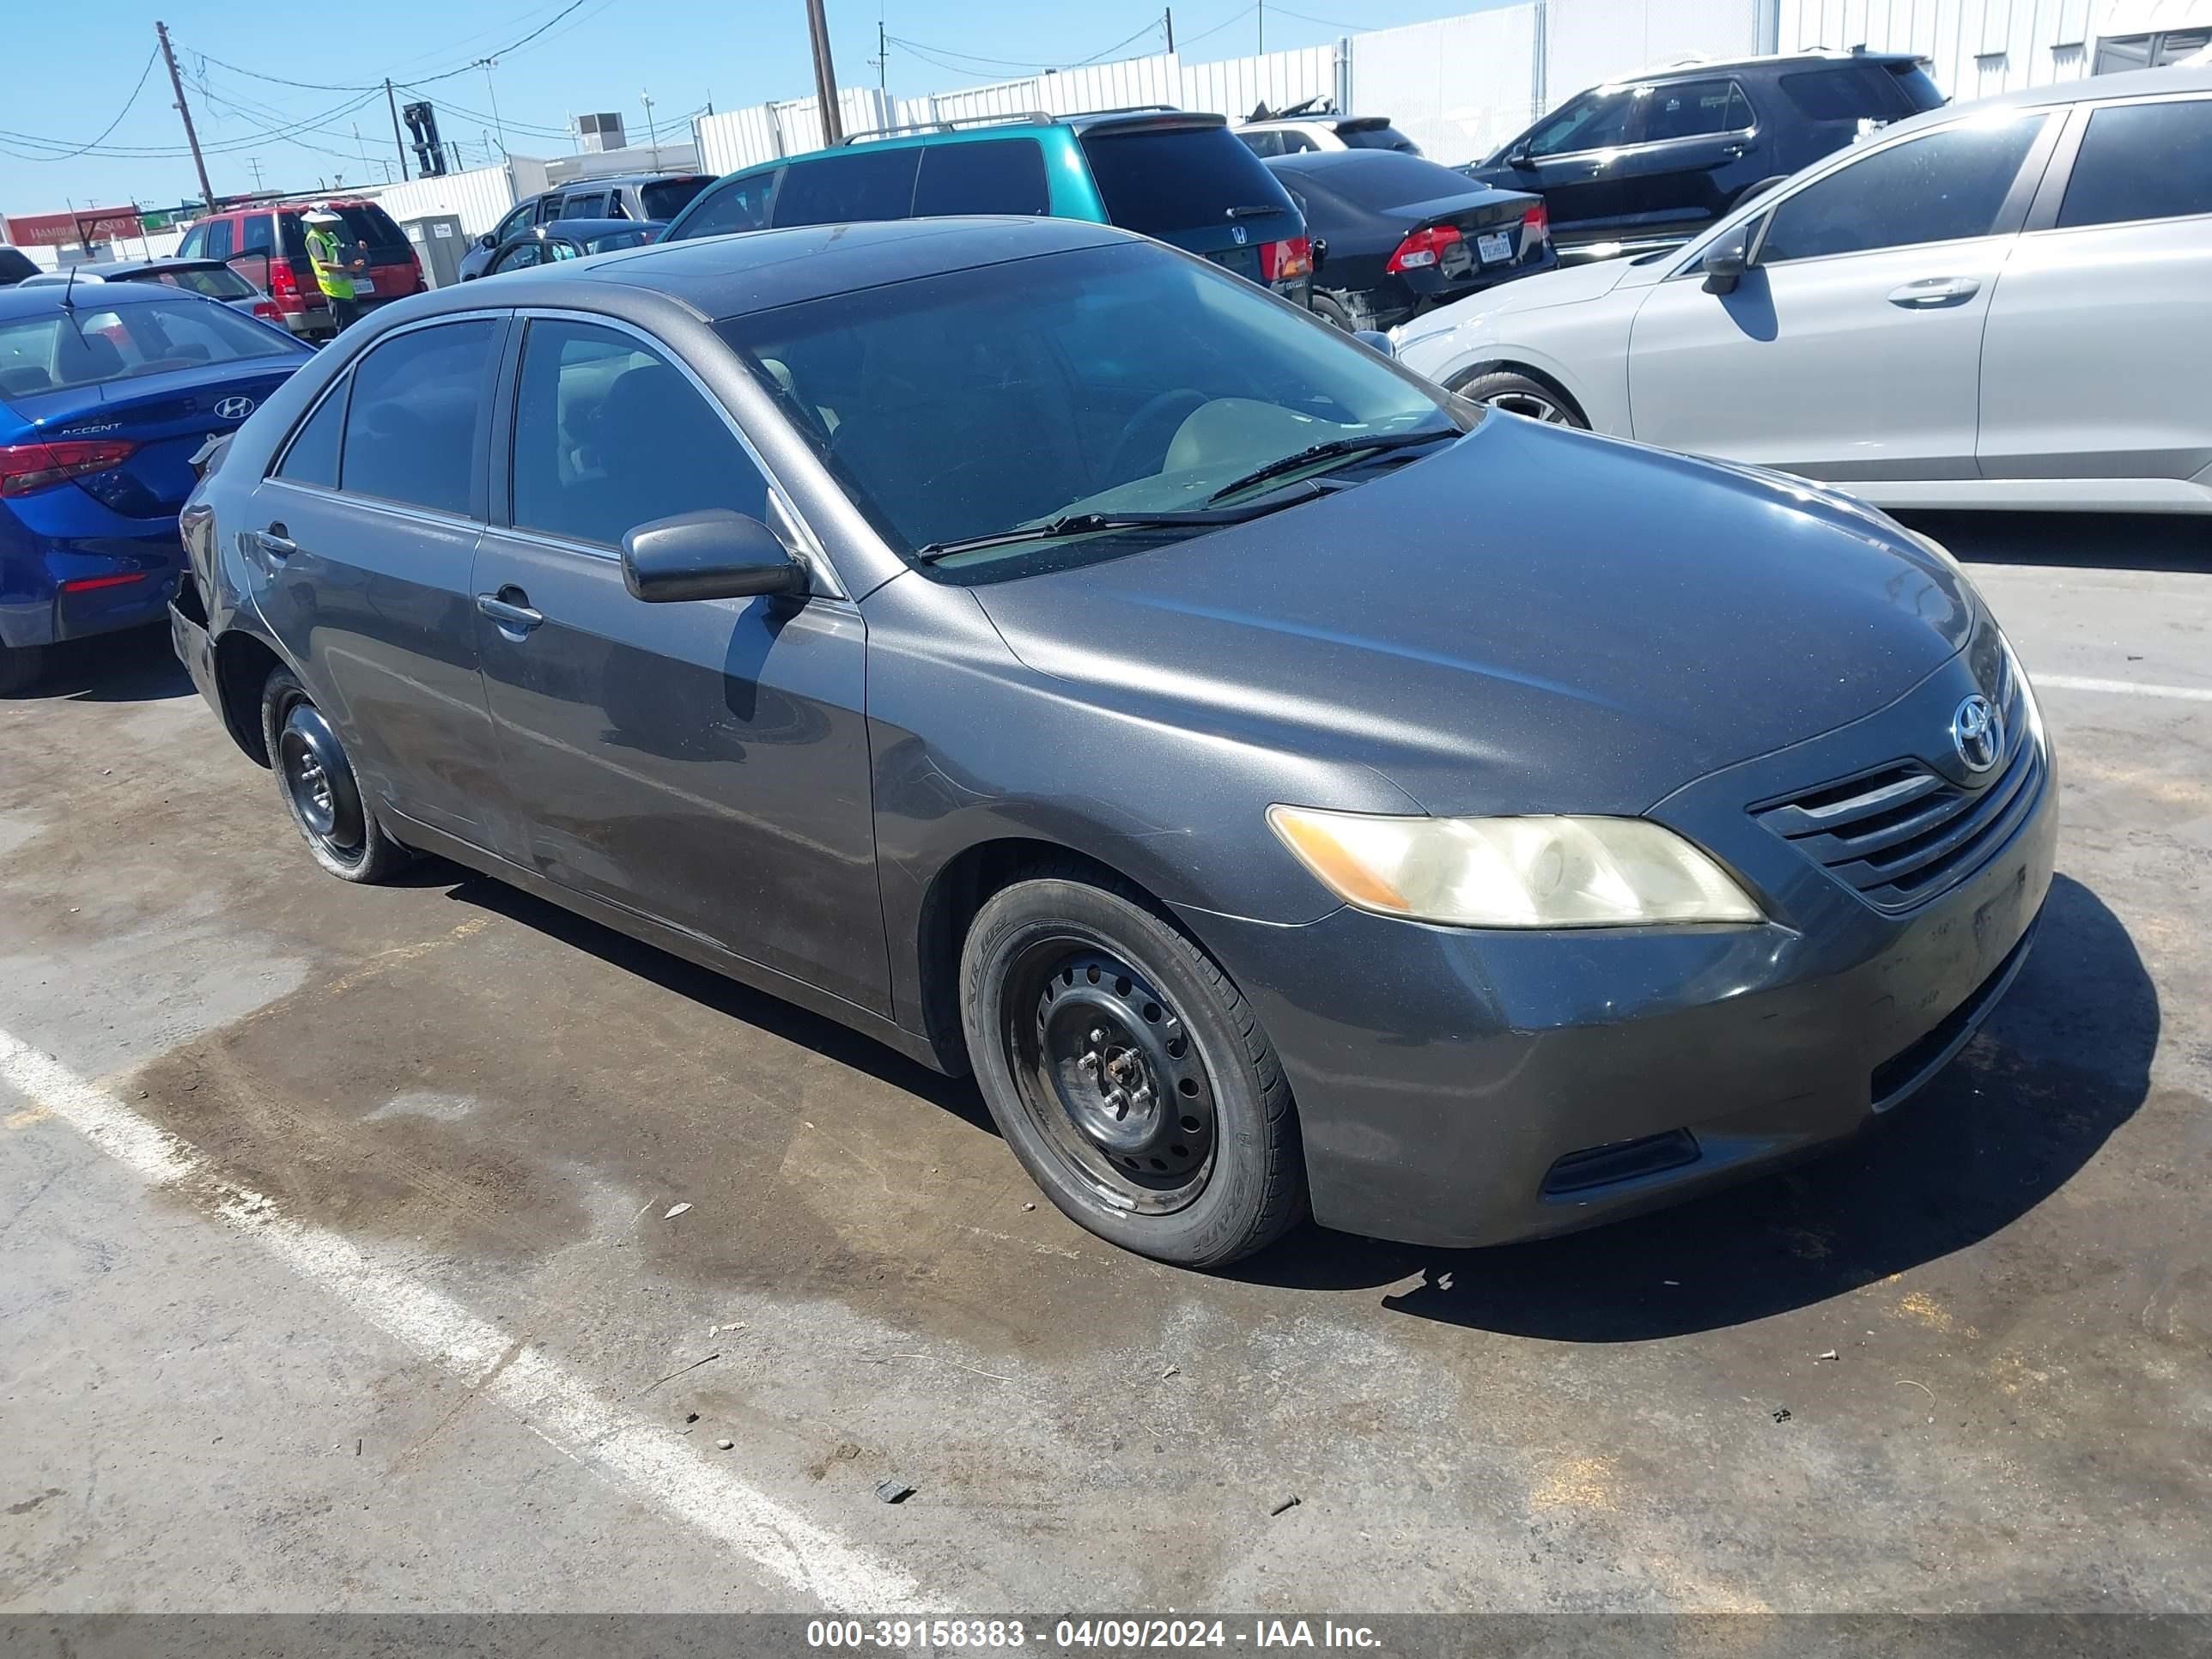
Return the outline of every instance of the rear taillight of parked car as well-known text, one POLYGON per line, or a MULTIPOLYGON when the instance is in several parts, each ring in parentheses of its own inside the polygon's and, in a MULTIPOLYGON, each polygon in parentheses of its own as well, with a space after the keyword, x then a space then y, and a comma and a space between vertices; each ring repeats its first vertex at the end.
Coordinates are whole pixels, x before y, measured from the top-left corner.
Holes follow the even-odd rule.
POLYGON ((111 470, 129 458, 138 447, 132 441, 111 440, 67 440, 0 447, 0 497, 21 496, 76 478, 111 470))
POLYGON ((1524 215, 1520 251, 1524 257, 1533 252, 1539 251, 1549 240, 1548 207, 1540 200, 1524 215))
POLYGON ((1301 236, 1263 244, 1259 248, 1259 260, 1262 281, 1271 283, 1295 280, 1312 274, 1311 242, 1309 237, 1301 236))
POLYGON ((1444 250, 1463 240, 1462 231, 1455 226, 1448 224, 1429 227, 1412 232, 1404 238, 1387 262, 1386 271, 1392 273, 1435 267, 1444 250))
POLYGON ((289 261, 271 261, 269 272, 270 295, 281 320, 283 314, 301 313, 307 308, 299 286, 296 276, 289 261))
POLYGON ((264 321, 282 325, 283 313, 276 302, 267 300, 255 301, 251 308, 252 315, 264 321))

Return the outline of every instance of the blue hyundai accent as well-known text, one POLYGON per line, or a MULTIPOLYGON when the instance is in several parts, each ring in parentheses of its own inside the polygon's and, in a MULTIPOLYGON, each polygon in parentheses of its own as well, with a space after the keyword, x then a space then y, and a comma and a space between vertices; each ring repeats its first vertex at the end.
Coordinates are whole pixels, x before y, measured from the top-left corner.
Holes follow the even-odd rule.
POLYGON ((195 481, 191 459, 210 435, 228 433, 313 355, 312 349, 222 303, 173 289, 109 284, 31 284, 0 290, 0 695, 22 690, 37 678, 44 648, 55 641, 161 621, 183 564, 177 516, 195 481))

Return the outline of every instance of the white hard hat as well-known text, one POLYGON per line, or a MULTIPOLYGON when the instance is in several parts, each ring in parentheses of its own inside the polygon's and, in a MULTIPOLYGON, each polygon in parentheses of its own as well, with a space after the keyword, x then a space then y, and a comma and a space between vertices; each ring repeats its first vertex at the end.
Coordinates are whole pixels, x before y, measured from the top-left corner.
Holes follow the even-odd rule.
POLYGON ((314 207, 307 210, 302 216, 305 221, 311 223, 329 223, 333 224, 343 222, 340 216, 326 207, 314 207))

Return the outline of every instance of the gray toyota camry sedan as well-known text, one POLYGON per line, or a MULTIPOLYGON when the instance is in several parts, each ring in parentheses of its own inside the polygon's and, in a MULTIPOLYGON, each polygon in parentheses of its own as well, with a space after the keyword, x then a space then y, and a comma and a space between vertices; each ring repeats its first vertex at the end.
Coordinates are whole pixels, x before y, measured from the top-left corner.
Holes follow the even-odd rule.
POLYGON ((1012 1154, 1067 1215, 1130 1249, 1198 1267, 1230 1262, 1297 1221, 1449 1246, 1552 1234, 1698 1193, 1850 1135, 1904 1103, 1970 1037, 2021 966, 2051 876, 2057 785, 2034 696, 1987 605, 1942 548, 1832 493, 1481 410, 1206 263, 1114 229, 1044 220, 939 220, 775 231, 616 253, 397 302, 319 353, 218 453, 184 518, 192 568, 173 617, 177 648, 239 746, 264 765, 316 860, 342 879, 373 881, 434 853, 854 1025, 932 1067, 974 1073, 1012 1154))

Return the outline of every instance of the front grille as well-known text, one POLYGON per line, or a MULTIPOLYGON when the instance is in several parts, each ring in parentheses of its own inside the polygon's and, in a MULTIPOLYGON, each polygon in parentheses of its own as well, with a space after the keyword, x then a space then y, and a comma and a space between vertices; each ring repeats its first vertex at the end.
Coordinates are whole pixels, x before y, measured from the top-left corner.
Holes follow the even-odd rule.
POLYGON ((1996 701, 2003 714, 2008 750, 2004 760, 1975 787, 1959 787, 1917 760, 1898 762, 1752 809, 1753 817, 1882 910, 1902 911, 1925 902, 1966 878, 1999 851, 2033 811, 2047 780, 2045 755, 2030 732, 2024 689, 2007 652, 1996 701))

